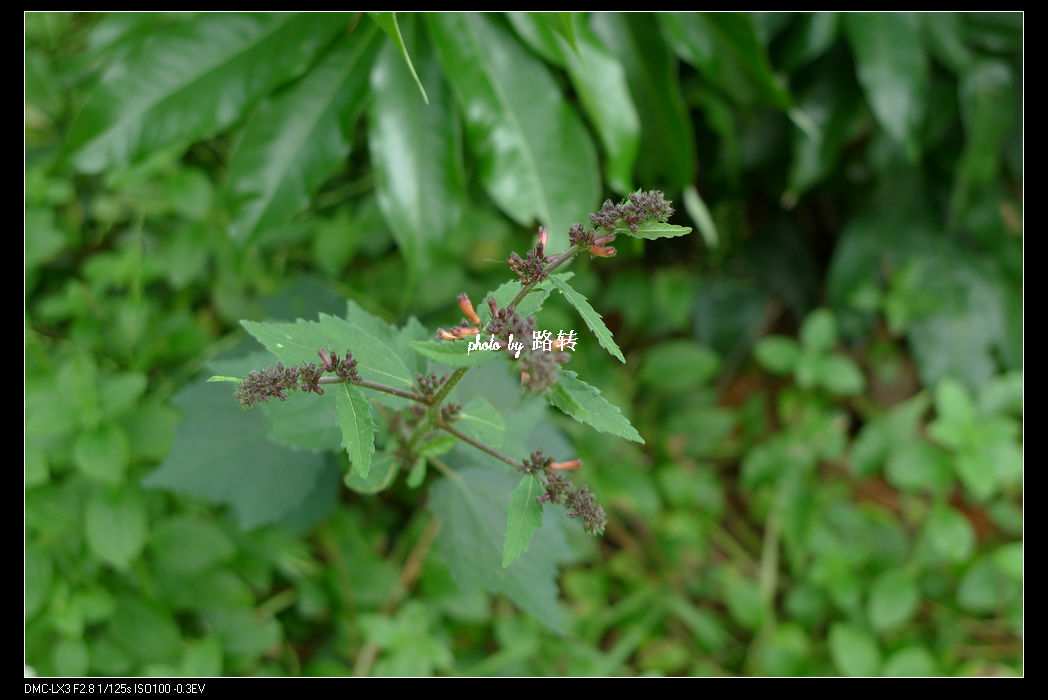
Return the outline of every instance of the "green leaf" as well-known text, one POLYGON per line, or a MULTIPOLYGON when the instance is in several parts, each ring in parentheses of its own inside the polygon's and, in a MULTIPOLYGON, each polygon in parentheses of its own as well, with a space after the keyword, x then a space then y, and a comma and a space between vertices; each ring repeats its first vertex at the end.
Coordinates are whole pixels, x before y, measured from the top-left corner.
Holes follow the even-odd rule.
POLYGON ((426 105, 430 104, 426 91, 416 72, 400 30, 395 12, 368 12, 369 15, 389 37, 394 42, 419 90, 426 105))
POLYGON ((307 205, 318 188, 346 159, 350 151, 353 126, 368 94, 367 70, 378 48, 377 31, 370 24, 340 40, 309 73, 293 86, 262 105, 248 124, 230 159, 228 181, 231 217, 230 234, 237 242, 246 243, 286 224, 307 205))
POLYGON ((523 554, 528 548, 535 532, 541 527, 543 507, 535 500, 544 490, 538 478, 532 475, 525 475, 511 494, 507 508, 506 534, 503 550, 502 567, 507 567, 523 554))
POLYGON ((682 188, 695 180, 697 167, 693 126, 681 92, 677 61, 662 38, 655 17, 642 13, 626 15, 614 13, 594 13, 589 19, 594 32, 621 62, 640 119, 641 131, 640 153, 645 156, 638 159, 636 177, 642 183, 665 183, 669 186, 682 188))
POLYGON ((825 353, 832 349, 837 339, 836 323, 833 314, 830 310, 824 308, 813 311, 803 322, 800 332, 801 343, 806 350, 818 353, 825 353))
POLYGON ((704 345, 689 340, 672 340, 658 344, 646 353, 637 376, 643 383, 667 392, 678 392, 692 390, 707 383, 715 377, 721 366, 720 359, 714 351, 704 345))
POLYGON ((848 13, 844 15, 844 22, 855 57, 858 78, 877 119, 890 136, 903 146, 911 159, 915 159, 919 150, 919 133, 925 114, 925 101, 928 90, 928 66, 921 40, 921 34, 917 16, 912 13, 848 13))
POLYGON ((925 533, 929 543, 936 554, 951 562, 962 562, 972 555, 975 545, 975 534, 971 524, 965 516, 952 508, 940 504, 933 508, 926 521, 925 533))
POLYGON ((415 351, 428 358, 454 368, 473 367, 482 365, 500 356, 501 352, 492 350, 470 350, 469 343, 478 340, 488 343, 489 339, 479 335, 471 338, 454 341, 410 341, 409 345, 415 351))
POLYGON ((93 89, 69 131, 65 148, 80 169, 91 172, 130 164, 164 147, 216 134, 242 117, 246 110, 276 87, 304 71, 320 48, 349 23, 349 15, 205 13, 197 18, 158 29, 109 70, 100 84, 93 89))
POLYGON ((549 252, 566 250, 568 226, 596 204, 601 190, 596 152, 582 123, 543 64, 489 18, 479 14, 427 14, 426 18, 444 70, 461 106, 466 125, 467 142, 476 161, 481 184, 500 208, 520 225, 528 225, 536 218, 550 231, 549 252))
POLYGON ((868 633, 857 627, 844 623, 834 623, 830 630, 829 637, 830 654, 836 666, 845 676, 872 676, 877 675, 881 664, 881 655, 875 641, 868 633))
POLYGON ((123 481, 130 459, 130 450, 128 438, 120 426, 114 423, 106 423, 95 429, 82 432, 77 438, 73 448, 73 459, 80 471, 86 475, 100 482, 108 484, 118 484, 123 481))
POLYGON ((473 397, 462 409, 458 415, 457 428, 469 436, 494 448, 501 447, 506 428, 504 419, 497 409, 485 397, 473 397))
POLYGON ((243 378, 237 377, 214 375, 207 379, 207 383, 230 382, 235 383, 239 383, 243 381, 243 378))
POLYGON ((370 495, 381 492, 390 486, 398 470, 398 464, 396 459, 390 452, 378 452, 373 458, 370 469, 366 478, 361 477, 356 470, 351 471, 343 478, 347 487, 357 492, 370 495))
POLYGON ((144 501, 137 490, 128 488, 95 491, 88 503, 85 513, 85 533, 88 545, 100 559, 120 569, 125 569, 138 557, 145 545, 148 529, 148 517, 144 501))
POLYGON ((882 676, 889 677, 935 676, 939 674, 936 662, 931 653, 924 646, 910 646, 895 652, 887 659, 882 670, 882 676))
POLYGON ((963 609, 976 614, 988 614, 998 610, 1009 601, 1017 599, 1021 591, 1021 583, 1010 578, 997 565, 990 556, 982 556, 967 570, 958 587, 957 601, 963 609))
POLYGON ((241 410, 225 384, 190 383, 174 397, 173 404, 182 411, 183 419, 176 429, 174 443, 166 460, 142 482, 147 487, 164 488, 232 506, 243 528, 250 528, 278 520, 295 509, 311 490, 324 465, 324 458, 318 454, 291 450, 267 440, 268 422, 262 412, 241 410))
POLYGON ((881 575, 873 582, 867 606, 867 611, 870 622, 877 631, 883 631, 896 628, 908 621, 917 610, 920 600, 920 596, 916 583, 902 571, 889 571, 881 575))
POLYGON ((338 391, 337 387, 327 387, 323 395, 308 394, 299 392, 291 392, 285 401, 271 401, 259 407, 269 420, 270 428, 266 436, 272 441, 291 448, 318 451, 330 451, 340 449, 342 436, 337 420, 336 397, 338 391))
POLYGON ((557 603, 556 573, 558 563, 566 560, 568 554, 560 520, 548 509, 543 514, 543 526, 535 533, 531 547, 506 568, 502 566, 506 536, 507 508, 510 494, 519 483, 514 475, 493 468, 473 468, 461 470, 455 476, 439 480, 430 490, 429 506, 442 525, 437 537, 437 544, 454 580, 466 594, 478 588, 502 594, 555 631, 562 631, 562 619, 557 603))
POLYGON ((549 278, 571 305, 577 310, 589 329, 593 332, 601 346, 607 350, 610 354, 624 364, 625 360, 612 335, 603 322, 602 316, 595 311, 584 296, 578 292, 565 281, 561 275, 554 274, 549 278))
POLYGON ((566 70, 584 111, 599 137, 605 154, 605 176, 610 187, 623 195, 633 190, 632 172, 637 159, 641 139, 640 122, 621 63, 604 46, 585 23, 579 25, 577 35, 573 24, 571 39, 561 32, 553 15, 574 13, 513 13, 506 14, 519 36, 545 58, 566 70))
POLYGON ((791 73, 823 54, 836 40, 839 33, 840 15, 834 12, 818 12, 793 15, 795 20, 791 29, 787 31, 780 60, 776 60, 782 69, 791 73))
MULTIPOLYGON (((280 360, 287 365, 296 365, 305 362, 318 363, 317 350, 324 348, 342 355, 348 350, 358 362, 357 369, 362 378, 407 391, 412 389, 414 383, 412 374, 396 352, 380 339, 371 335, 354 323, 326 314, 320 314, 318 322, 308 322, 300 319, 295 323, 261 323, 242 320, 242 326, 280 360)), ((403 407, 406 400, 386 393, 377 393, 375 398, 393 408, 403 407)))
POLYGON ((354 472, 366 480, 368 476, 375 447, 374 440, 375 424, 371 416, 371 404, 356 386, 343 382, 337 388, 337 408, 339 425, 342 431, 342 446, 345 447, 354 472))
POLYGON ((599 390, 577 379, 575 372, 562 369, 560 379, 547 395, 547 400, 552 404, 579 422, 587 424, 600 431, 612 434, 643 444, 644 440, 624 416, 619 409, 602 397, 599 390))
POLYGON ((438 63, 427 43, 423 42, 424 33, 412 31, 413 22, 404 26, 410 43, 417 47, 421 70, 432 90, 432 101, 424 108, 420 106, 407 69, 388 43, 378 57, 371 73, 371 100, 368 111, 369 123, 368 139, 371 162, 374 171, 377 201, 399 247, 414 270, 424 269, 432 259, 431 249, 446 239, 459 223, 465 198, 466 187, 462 153, 461 126, 438 63))
POLYGON ((890 484, 903 491, 928 491, 934 494, 940 494, 948 490, 953 481, 950 456, 943 451, 926 441, 910 439, 892 449, 885 465, 886 476, 890 484))
POLYGON ((136 596, 119 600, 116 612, 111 624, 113 638, 120 648, 138 661, 143 662, 175 660, 181 650, 182 641, 178 626, 169 612, 156 603, 136 596))
POLYGON ((159 569, 171 575, 194 575, 226 562, 233 556, 236 550, 228 536, 211 520, 189 515, 177 515, 155 526, 150 534, 149 549, 159 569))
POLYGON ((841 396, 854 396, 863 392, 865 385, 865 378, 860 369, 852 359, 846 356, 834 354, 820 357, 816 369, 818 383, 829 392, 841 396))
POLYGON ((785 374, 793 372, 800 358, 801 352, 799 345, 795 340, 786 336, 770 335, 760 339, 754 347, 754 354, 756 359, 765 369, 776 374, 785 374))
POLYGON ((635 232, 625 226, 616 228, 615 233, 651 240, 655 240, 660 238, 677 237, 692 233, 692 228, 654 221, 647 221, 638 225, 635 232))

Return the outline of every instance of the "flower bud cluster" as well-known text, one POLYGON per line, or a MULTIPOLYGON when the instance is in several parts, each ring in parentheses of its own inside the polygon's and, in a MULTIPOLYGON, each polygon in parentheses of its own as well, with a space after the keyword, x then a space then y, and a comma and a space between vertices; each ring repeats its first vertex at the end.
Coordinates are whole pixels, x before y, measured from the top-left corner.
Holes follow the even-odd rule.
POLYGON ((605 511, 597 502, 592 492, 585 485, 575 489, 563 475, 562 471, 579 468, 581 464, 580 460, 558 463, 544 456, 541 450, 538 450, 522 461, 522 472, 538 475, 546 491, 535 500, 540 503, 550 502, 567 508, 569 517, 580 519, 586 532, 595 536, 603 533, 607 523, 605 511))

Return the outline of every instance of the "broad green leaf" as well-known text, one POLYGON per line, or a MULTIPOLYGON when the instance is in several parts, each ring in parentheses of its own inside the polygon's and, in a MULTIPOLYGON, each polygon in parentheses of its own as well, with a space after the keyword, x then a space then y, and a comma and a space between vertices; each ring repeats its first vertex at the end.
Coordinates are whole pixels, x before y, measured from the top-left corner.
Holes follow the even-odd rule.
POLYGON ((641 129, 640 153, 645 155, 637 161, 637 179, 642 183, 662 183, 681 188, 694 181, 697 168, 693 128, 687 107, 681 94, 677 60, 670 52, 661 35, 654 16, 645 14, 596 13, 590 16, 590 23, 595 33, 621 62, 640 119, 641 129))
POLYGON ((817 382, 828 391, 839 396, 852 396, 860 394, 865 386, 865 378, 857 364, 850 358, 844 355, 832 354, 819 358, 817 369, 817 382))
POLYGON ((491 402, 483 397, 475 397, 467 402, 458 415, 457 428, 469 436, 494 448, 501 448, 506 427, 503 417, 491 402))
POLYGON ((801 352, 800 347, 796 341, 790 337, 777 335, 771 335, 760 339, 754 347, 754 354, 756 359, 765 369, 776 374, 784 374, 793 372, 800 358, 801 352))
MULTIPOLYGON (((545 58, 566 70, 585 114, 593 125, 606 155, 605 176, 609 185, 614 191, 625 194, 633 190, 632 172, 637 159, 641 139, 640 122, 621 62, 603 45, 585 22, 578 26, 577 41, 564 35, 550 15, 574 13, 507 13, 509 20, 523 40, 545 58)), ((576 35, 573 24, 572 35, 576 35)))
POLYGON ((559 381, 547 395, 547 400, 568 415, 580 422, 587 424, 600 431, 620 436, 626 439, 644 444, 644 440, 624 416, 619 409, 602 397, 599 390, 577 379, 574 371, 562 370, 559 381))
POLYGON ((174 397, 173 404, 182 411, 183 419, 176 429, 174 444, 166 460, 142 482, 147 487, 168 489, 232 506, 242 527, 251 528, 278 520, 297 506, 311 490, 324 465, 324 458, 318 454, 292 450, 267 441, 268 422, 262 412, 242 410, 237 404, 228 385, 201 383, 190 383, 174 397))
POLYGON ((881 663, 881 653, 871 635, 856 626, 845 623, 834 623, 830 630, 829 637, 830 653, 835 665, 844 676, 877 676, 881 663))
POLYGON ((800 332, 801 343, 808 352, 825 353, 832 349, 837 340, 836 322, 832 313, 829 309, 822 308, 814 311, 804 320, 800 332))
POLYGON ((371 408, 370 403, 356 386, 342 382, 336 388, 338 420, 342 433, 342 446, 345 447, 354 472, 366 481, 368 476, 375 447, 374 440, 375 424, 371 416, 371 408))
POLYGON ((564 39, 570 47, 577 51, 580 51, 575 18, 577 13, 571 12, 542 12, 538 13, 530 13, 535 16, 564 39))
POLYGON ((902 571, 888 571, 876 578, 873 582, 867 605, 867 611, 870 622, 876 630, 881 631, 896 628, 908 621, 916 612, 920 601, 920 595, 916 582, 902 571))
POLYGON ((467 142, 477 164, 480 182, 499 207, 520 225, 528 225, 537 218, 550 231, 549 252, 567 249, 567 228, 595 206, 601 189, 596 152, 582 123, 543 64, 535 58, 491 19, 479 14, 428 14, 426 18, 446 75, 461 106, 466 125, 467 142))
POLYGON ((110 484, 118 484, 123 481, 130 459, 130 450, 128 438, 118 424, 108 422, 95 429, 82 432, 77 438, 73 448, 73 458, 76 465, 82 473, 100 482, 110 484))
POLYGON ((542 524, 543 507, 535 499, 545 491, 535 475, 524 475, 518 485, 510 495, 506 515, 506 534, 503 550, 502 567, 507 567, 526 552, 533 536, 542 524))
POLYGON ((716 354, 706 346, 688 340, 672 340, 658 344, 646 353, 638 373, 639 379, 646 384, 668 392, 688 391, 705 384, 715 377, 721 366, 720 360, 716 354))
POLYGON ((537 532, 528 551, 507 567, 502 566, 506 533, 507 507, 511 491, 517 486, 518 478, 508 472, 486 467, 463 469, 454 476, 437 481, 430 490, 429 506, 441 524, 437 544, 454 580, 466 593, 480 588, 505 595, 525 611, 556 631, 562 630, 562 619, 557 603, 556 566, 568 556, 561 520, 547 508, 543 514, 543 526, 537 532))
POLYGON ((677 237, 692 233, 692 228, 654 221, 648 221, 638 225, 637 230, 633 231, 627 227, 622 227, 616 228, 615 233, 640 238, 651 240, 655 240, 660 238, 677 237))
POLYGON ((230 234, 237 242, 246 243, 286 224, 308 205, 317 188, 347 159, 352 143, 352 130, 357 116, 363 109, 368 87, 368 69, 378 47, 377 30, 369 23, 339 41, 309 73, 293 86, 262 105, 249 122, 230 159, 228 181, 231 216, 230 234))
POLYGON ((362 477, 354 470, 346 474, 344 481, 347 487, 357 492, 370 495, 381 492, 390 486, 398 470, 398 464, 396 459, 390 452, 378 452, 373 458, 371 466, 366 479, 362 477))
POLYGON ((877 119, 889 135, 904 147, 911 159, 916 159, 920 146, 919 130, 925 115, 928 81, 928 66, 921 40, 921 34, 917 16, 912 13, 881 12, 877 13, 848 13, 844 15, 844 22, 855 57, 858 78, 877 119))
POLYGON ((412 62, 399 27, 396 12, 368 12, 369 16, 373 19, 394 43, 420 92, 425 103, 430 104, 429 98, 412 62))
MULTIPOLYGON (((895 487, 904 491, 926 491, 936 494, 946 493, 953 481, 951 460, 948 454, 928 442, 911 439, 891 447, 891 443, 885 447, 890 450, 885 469, 887 480, 895 487)), ((885 434, 886 439, 891 434, 885 434)))
MULTIPOLYGON (((349 350, 358 363, 357 370, 361 378, 404 390, 411 390, 414 383, 413 376, 395 351, 386 344, 351 322, 321 313, 317 322, 308 322, 300 319, 295 323, 264 323, 242 321, 243 327, 286 365, 296 365, 305 362, 317 364, 319 360, 317 353, 318 349, 326 349, 342 355, 349 350)), ((401 408, 406 400, 388 394, 377 392, 375 398, 391 407, 401 408)))
POLYGON ((956 510, 945 505, 938 505, 932 510, 927 519, 925 529, 925 534, 930 545, 935 553, 947 561, 958 562, 966 560, 973 552, 975 545, 975 534, 971 524, 967 518, 956 510))
POLYGON ((466 191, 460 122, 436 60, 421 31, 412 31, 413 23, 405 24, 405 34, 420 60, 420 68, 433 97, 426 108, 420 105, 407 68, 389 43, 380 53, 371 72, 371 100, 368 110, 369 127, 368 136, 370 158, 375 175, 376 196, 383 214, 399 247, 414 270, 424 269, 432 260, 432 248, 446 238, 460 220, 466 191))
POLYGON ((98 490, 93 494, 86 507, 84 529, 88 545, 100 559, 120 569, 125 569, 138 557, 145 545, 148 531, 148 516, 145 504, 137 489, 127 488, 118 488, 110 490, 98 490))
POLYGON ((120 599, 110 627, 114 640, 121 649, 133 658, 141 662, 149 662, 174 660, 181 651, 182 641, 178 626, 170 613, 157 603, 135 596, 120 599))
POLYGON ((452 341, 410 341, 409 345, 413 350, 430 359, 455 368, 480 366, 500 356, 500 351, 490 350, 470 350, 469 343, 478 340, 482 342, 489 342, 491 337, 478 335, 470 338, 452 341))
POLYGON ((151 530, 149 541, 149 550, 159 569, 171 575, 193 575, 228 561, 236 551, 234 545, 227 535, 211 520, 189 515, 177 515, 159 524, 151 530))
POLYGON ((569 285, 560 275, 554 274, 549 278, 569 303, 577 310, 589 329, 593 332, 601 346, 607 350, 610 354, 621 362, 626 362, 611 333, 604 324, 602 316, 594 310, 585 297, 569 285))
POLYGON ((889 677, 934 676, 939 674, 935 660, 932 654, 924 646, 911 646, 896 651, 886 659, 882 672, 882 676, 889 677))
POLYGON ((338 390, 338 385, 325 387, 325 394, 318 396, 311 393, 291 392, 285 401, 271 401, 257 408, 266 414, 271 425, 266 437, 273 441, 291 448, 318 451, 328 451, 337 450, 341 445, 341 432, 338 425, 336 413, 336 398, 338 390))
POLYGON ((123 59, 116 62, 90 94, 69 131, 65 149, 80 169, 91 172, 128 165, 164 147, 213 135, 241 119, 246 110, 279 85, 304 71, 320 48, 349 24, 349 15, 216 13, 204 15, 159 29, 145 39, 123 59))

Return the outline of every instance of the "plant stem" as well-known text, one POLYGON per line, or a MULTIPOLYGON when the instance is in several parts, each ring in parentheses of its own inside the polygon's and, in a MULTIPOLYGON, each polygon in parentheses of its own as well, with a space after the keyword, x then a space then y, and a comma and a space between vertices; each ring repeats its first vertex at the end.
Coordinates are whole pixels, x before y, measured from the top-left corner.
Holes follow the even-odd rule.
MULTIPOLYGON (((351 382, 352 384, 377 391, 387 393, 410 400, 429 405, 431 402, 421 395, 407 391, 365 380, 359 379, 351 382)), ((341 379, 335 376, 326 376, 319 379, 318 384, 327 385, 344 383, 341 379)))
POLYGON ((455 436, 465 442, 508 464, 518 470, 523 470, 523 465, 495 449, 468 436, 445 423, 442 423, 437 426, 455 436))

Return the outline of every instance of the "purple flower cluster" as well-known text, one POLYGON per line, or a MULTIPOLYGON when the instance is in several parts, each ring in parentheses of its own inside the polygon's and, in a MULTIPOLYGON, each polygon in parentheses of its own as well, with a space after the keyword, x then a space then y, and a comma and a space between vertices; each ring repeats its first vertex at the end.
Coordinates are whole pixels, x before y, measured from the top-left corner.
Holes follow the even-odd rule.
POLYGON ((597 502, 593 493, 585 486, 575 488, 555 467, 552 459, 543 456, 542 450, 538 450, 522 461, 522 469, 525 473, 539 475, 546 492, 537 498, 538 503, 549 502, 564 506, 568 511, 568 516, 582 520, 584 530, 591 535, 602 535, 607 523, 605 511, 597 502))
POLYGON ((310 362, 297 367, 286 367, 280 362, 274 367, 253 371, 240 383, 235 392, 236 397, 245 408, 260 402, 267 402, 273 397, 286 400, 288 392, 299 390, 307 393, 313 392, 319 395, 325 392, 319 385, 322 370, 310 362))
POLYGON ((249 407, 261 402, 268 402, 271 398, 286 399, 289 392, 298 390, 307 393, 311 392, 321 395, 325 390, 319 385, 323 372, 332 372, 343 382, 351 382, 360 380, 355 370, 357 363, 348 351, 343 359, 323 349, 317 351, 323 363, 320 367, 312 363, 304 363, 298 366, 286 367, 280 362, 276 366, 250 372, 239 385, 234 394, 243 407, 249 407))
POLYGON ((512 309, 498 309, 494 297, 489 297, 487 301, 492 311, 492 319, 487 328, 487 333, 494 334, 504 347, 508 345, 511 333, 515 342, 523 342, 524 346, 518 365, 521 370, 522 386, 528 391, 539 394, 544 393, 559 380, 559 366, 570 359, 570 353, 537 352, 532 349, 533 336, 536 330, 536 322, 534 317, 522 318, 512 309))

